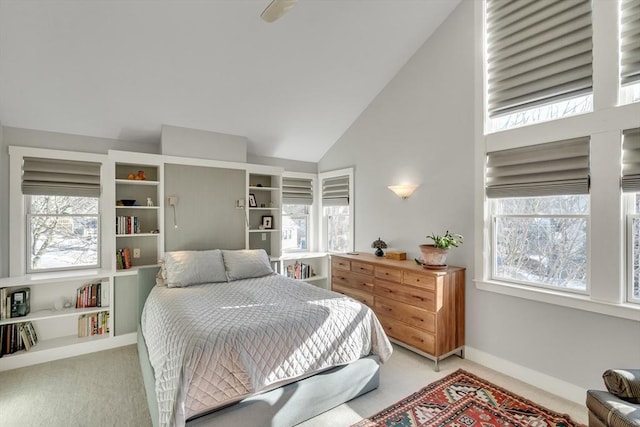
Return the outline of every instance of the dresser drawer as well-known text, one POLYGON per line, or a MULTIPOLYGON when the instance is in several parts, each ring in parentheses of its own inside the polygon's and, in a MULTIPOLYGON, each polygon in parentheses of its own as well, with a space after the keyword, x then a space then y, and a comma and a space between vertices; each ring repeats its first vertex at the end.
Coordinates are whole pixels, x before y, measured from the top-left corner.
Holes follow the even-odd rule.
POLYGON ((383 297, 377 296, 375 299, 375 304, 374 309, 377 314, 395 319, 420 329, 435 333, 435 313, 400 302, 383 297))
POLYGON ((380 296, 421 308, 430 311, 435 311, 435 293, 424 289, 376 279, 374 290, 375 296, 380 296))
POLYGON ((404 271, 403 283, 406 284, 419 287, 433 291, 435 291, 436 287, 436 277, 429 275, 424 275, 407 271, 404 271))
POLYGON ((351 268, 351 262, 347 259, 331 257, 331 265, 333 270, 338 269, 345 270, 349 271, 351 268))
POLYGON ((347 287, 368 293, 373 293, 374 284, 373 283, 373 279, 369 276, 362 274, 337 270, 334 270, 332 276, 332 283, 345 287, 347 287))
POLYGON ((364 293, 351 288, 349 288, 334 284, 331 289, 334 291, 350 297, 364 304, 373 309, 374 305, 374 296, 371 294, 364 293))
POLYGON ((378 266, 376 266, 374 276, 378 278, 395 282, 402 282, 402 270, 378 266))
POLYGON ((372 276, 374 271, 374 265, 372 264, 361 262, 355 261, 351 261, 351 271, 358 273, 366 274, 372 276))
POLYGON ((435 354, 435 338, 433 334, 413 327, 405 324, 404 323, 386 316, 378 316, 379 319, 387 335, 409 345, 430 354, 435 354))

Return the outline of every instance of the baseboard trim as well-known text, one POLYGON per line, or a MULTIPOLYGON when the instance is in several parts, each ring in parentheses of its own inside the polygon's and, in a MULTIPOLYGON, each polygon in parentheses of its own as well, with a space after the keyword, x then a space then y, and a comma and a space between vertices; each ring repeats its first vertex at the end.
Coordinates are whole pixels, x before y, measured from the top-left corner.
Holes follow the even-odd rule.
POLYGON ((465 346, 465 358, 469 360, 512 377, 553 394, 573 402, 584 405, 586 397, 586 390, 573 384, 517 364, 482 351, 469 346, 465 346))

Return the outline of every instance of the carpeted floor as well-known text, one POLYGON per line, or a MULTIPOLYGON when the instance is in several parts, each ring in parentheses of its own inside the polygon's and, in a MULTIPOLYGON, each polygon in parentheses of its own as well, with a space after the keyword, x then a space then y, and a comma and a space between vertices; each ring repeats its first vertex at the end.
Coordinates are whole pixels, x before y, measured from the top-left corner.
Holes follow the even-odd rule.
MULTIPOLYGON (((86 427, 121 426, 150 427, 151 423, 135 345, 61 360, 0 373, 0 427, 64 427, 81 426, 86 427)), ((431 383, 461 368, 557 412, 569 414, 575 421, 587 423, 586 407, 572 403, 469 361, 450 356, 440 363, 441 372, 433 372, 433 362, 403 348, 394 345, 394 355, 381 369, 381 383, 379 388, 300 424, 300 427, 335 427, 348 426, 376 413, 431 383)))

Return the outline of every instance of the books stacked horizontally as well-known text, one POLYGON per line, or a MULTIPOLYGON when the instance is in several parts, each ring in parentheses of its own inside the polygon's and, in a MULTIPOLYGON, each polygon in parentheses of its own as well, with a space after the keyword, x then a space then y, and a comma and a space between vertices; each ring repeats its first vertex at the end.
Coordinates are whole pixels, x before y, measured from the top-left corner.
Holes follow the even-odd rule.
POLYGON ((136 234, 141 232, 140 222, 138 217, 134 216, 116 216, 116 234, 120 235, 125 234, 136 234))
POLYGON ((0 319, 6 319, 26 316, 30 311, 30 287, 16 289, 14 288, 0 288, 0 319))
POLYGON ((76 304, 76 308, 103 307, 109 307, 109 292, 108 283, 99 282, 84 285, 77 289, 76 304))
POLYGON ((296 261, 294 265, 288 265, 286 271, 286 277, 288 277, 301 280, 309 278, 315 275, 311 266, 307 264, 296 261))
POLYGON ((105 311, 96 313, 83 315, 78 318, 78 336, 79 338, 97 335, 109 334, 109 312, 105 311))
POLYGON ((23 322, 21 323, 14 323, 0 326, 0 356, 7 354, 11 354, 21 350, 30 350, 33 346, 37 344, 38 339, 34 328, 31 322, 23 322))
POLYGON ((130 248, 124 248, 116 251, 116 269, 128 269, 132 267, 131 258, 131 252, 130 248))

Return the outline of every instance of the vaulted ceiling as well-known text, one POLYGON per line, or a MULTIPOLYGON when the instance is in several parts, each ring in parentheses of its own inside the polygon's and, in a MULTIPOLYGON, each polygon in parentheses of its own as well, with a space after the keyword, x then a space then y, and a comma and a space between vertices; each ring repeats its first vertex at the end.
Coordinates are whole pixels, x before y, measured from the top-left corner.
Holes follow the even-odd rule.
POLYGON ((246 136, 252 154, 316 162, 320 159, 396 73, 456 6, 460 0, 302 0, 280 20, 268 25, 258 17, 270 0, 121 0, 0 0, 0 121, 2 125, 134 141, 159 141, 161 124, 167 124, 246 136))

